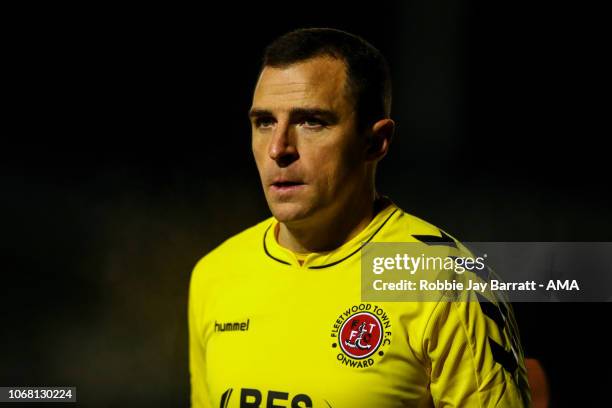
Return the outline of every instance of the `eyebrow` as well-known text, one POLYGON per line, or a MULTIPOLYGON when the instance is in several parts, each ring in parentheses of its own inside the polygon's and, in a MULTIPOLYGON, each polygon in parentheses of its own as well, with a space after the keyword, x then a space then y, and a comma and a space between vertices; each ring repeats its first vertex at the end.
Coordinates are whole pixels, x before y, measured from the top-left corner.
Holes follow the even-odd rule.
MULTIPOLYGON (((320 117, 332 123, 336 123, 338 120, 338 115, 334 112, 330 110, 323 109, 317 108, 292 108, 289 112, 290 118, 313 116, 320 117)), ((265 109, 253 108, 248 111, 249 118, 254 119, 264 117, 275 117, 271 110, 265 109)))

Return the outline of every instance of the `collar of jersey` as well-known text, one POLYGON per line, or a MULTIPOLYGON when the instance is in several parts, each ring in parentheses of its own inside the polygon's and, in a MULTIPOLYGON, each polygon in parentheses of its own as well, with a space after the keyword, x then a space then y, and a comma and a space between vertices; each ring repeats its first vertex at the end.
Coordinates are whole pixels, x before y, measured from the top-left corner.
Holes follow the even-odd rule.
POLYGON ((317 252, 308 254, 304 260, 302 265, 299 264, 297 256, 290 250, 280 245, 275 236, 275 231, 279 222, 273 217, 265 231, 263 241, 263 248, 267 256, 276 261, 282 264, 310 269, 322 269, 336 265, 355 255, 365 243, 370 242, 383 227, 387 222, 399 209, 394 203, 391 203, 376 215, 366 228, 350 240, 337 249, 327 252, 317 252))

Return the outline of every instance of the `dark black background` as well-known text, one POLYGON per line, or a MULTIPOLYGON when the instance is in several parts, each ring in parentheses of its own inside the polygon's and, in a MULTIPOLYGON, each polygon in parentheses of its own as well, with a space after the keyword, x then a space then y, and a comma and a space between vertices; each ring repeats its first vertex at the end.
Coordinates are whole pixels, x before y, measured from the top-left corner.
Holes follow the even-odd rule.
MULTIPOLYGON (((189 275, 196 261, 226 238, 269 215, 251 156, 247 113, 263 47, 279 34, 303 26, 330 26, 360 34, 388 56, 394 81, 394 115, 399 127, 390 153, 379 168, 378 188, 407 211, 438 225, 464 241, 612 241, 609 184, 609 67, 604 65, 609 49, 603 11, 581 5, 475 2, 410 1, 406 2, 335 3, 330 2, 272 3, 144 7, 30 8, 3 12, 3 129, 0 167, 3 263, 0 385, 77 385, 80 406, 186 406, 188 399, 186 300, 189 275)), ((609 303, 519 305, 517 312, 528 354, 541 358, 551 378, 554 407, 604 405, 604 386, 610 383, 609 303)))

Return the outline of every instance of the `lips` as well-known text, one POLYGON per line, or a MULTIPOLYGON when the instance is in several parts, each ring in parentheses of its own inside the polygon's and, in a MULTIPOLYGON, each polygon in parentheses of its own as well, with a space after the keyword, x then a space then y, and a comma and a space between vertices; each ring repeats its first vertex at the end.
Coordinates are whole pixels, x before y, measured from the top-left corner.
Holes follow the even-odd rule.
POLYGON ((282 192, 288 192, 296 190, 305 185, 303 182, 297 180, 283 179, 276 179, 270 186, 273 191, 282 192))
POLYGON ((286 187, 305 184, 302 181, 297 178, 292 178, 284 176, 285 177, 279 177, 275 178, 271 184, 272 186, 281 187, 286 187))
POLYGON ((272 185, 276 187, 282 188, 283 187, 289 187, 294 186, 301 185, 304 183, 292 181, 280 181, 278 182, 274 182, 272 185))

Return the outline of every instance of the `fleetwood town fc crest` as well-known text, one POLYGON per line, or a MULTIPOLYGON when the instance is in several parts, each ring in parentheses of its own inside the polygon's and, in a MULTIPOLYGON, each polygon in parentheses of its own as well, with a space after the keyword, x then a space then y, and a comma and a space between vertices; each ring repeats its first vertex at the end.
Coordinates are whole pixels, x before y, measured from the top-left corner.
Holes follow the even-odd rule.
POLYGON ((339 315, 333 325, 331 333, 332 341, 332 348, 336 354, 336 359, 344 365, 357 368, 365 368, 374 364, 382 358, 391 343, 391 320, 389 315, 381 308, 374 304, 361 303, 348 308, 339 315))

